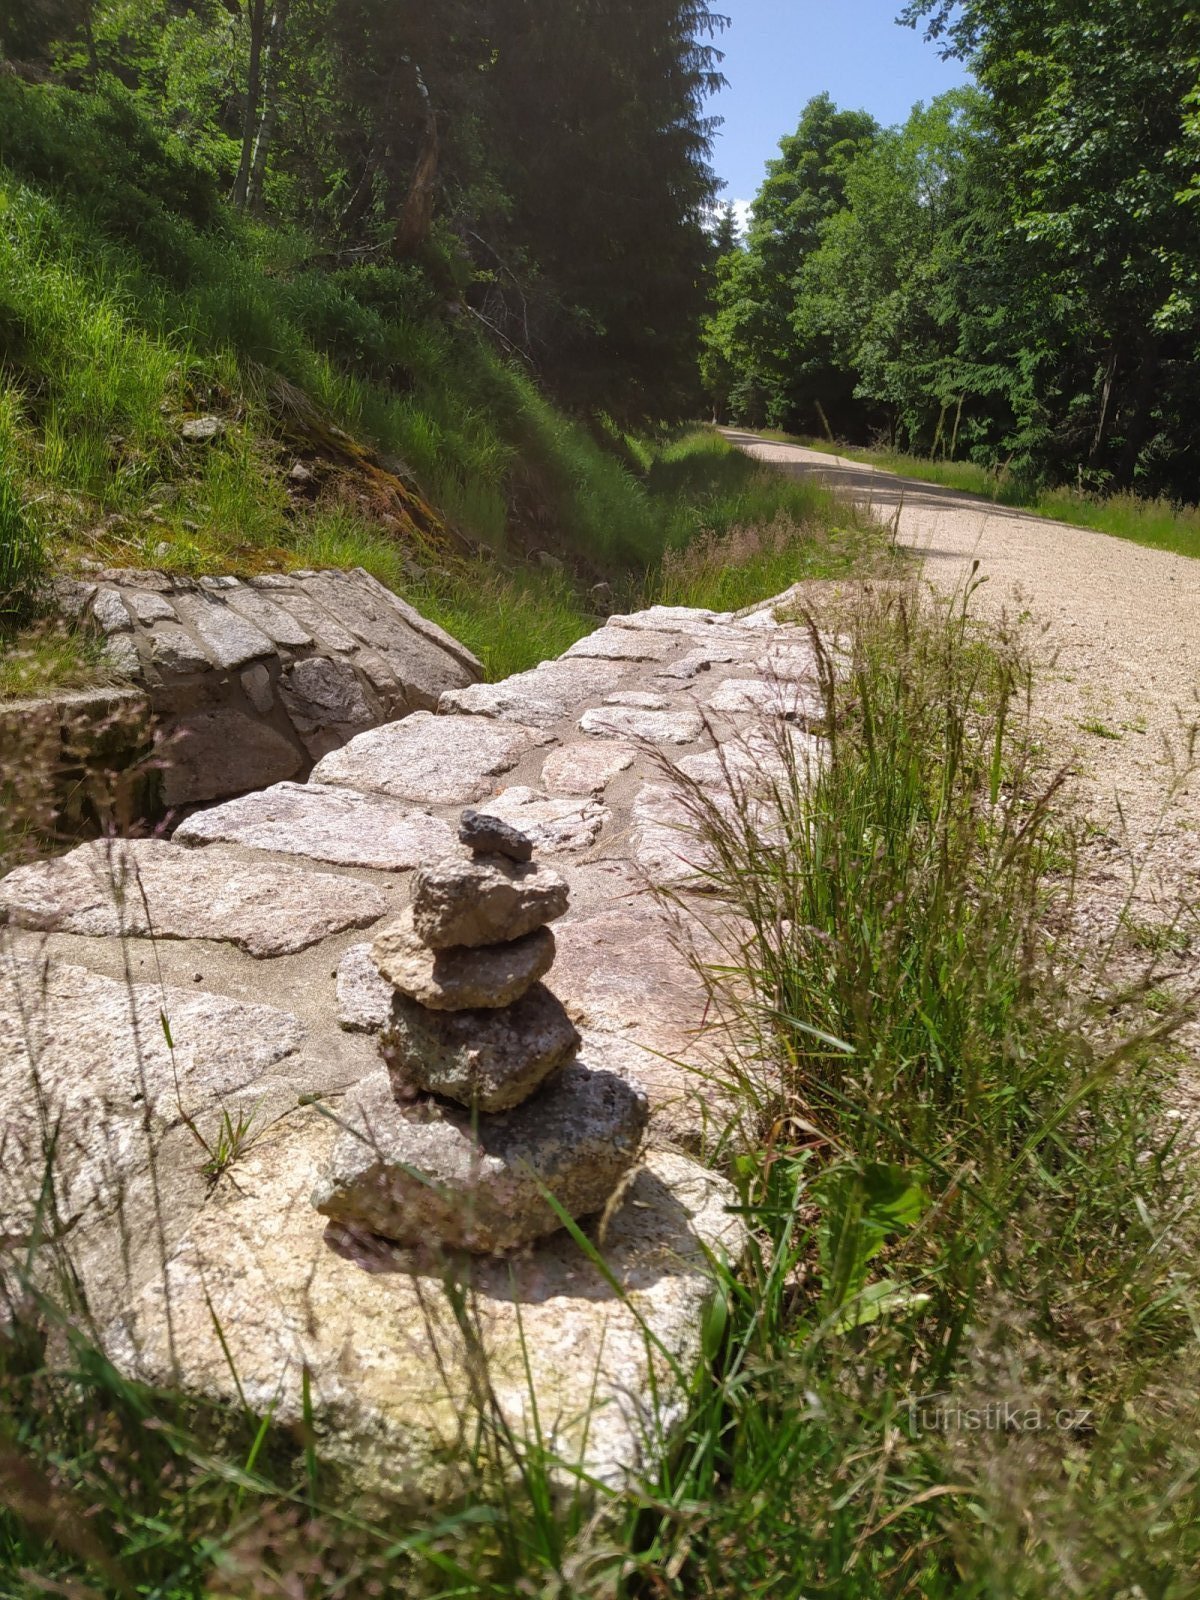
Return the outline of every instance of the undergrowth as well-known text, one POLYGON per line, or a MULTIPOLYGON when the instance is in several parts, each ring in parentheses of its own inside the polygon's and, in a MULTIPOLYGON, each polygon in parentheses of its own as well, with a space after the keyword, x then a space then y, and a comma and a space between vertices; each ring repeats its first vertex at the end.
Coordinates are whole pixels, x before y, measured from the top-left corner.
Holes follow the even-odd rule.
MULTIPOLYGON (((1064 1595, 1191 1599, 1200 1562, 1200 1428, 1191 1179, 1161 1099, 1173 1069, 1170 1039, 1192 1012, 1192 997, 1148 1007, 1160 952, 1148 949, 1142 981, 1105 985, 1106 951, 1080 948, 1073 926, 1075 821, 1062 779, 1038 766, 1026 663, 1006 640, 976 631, 962 602, 943 608, 892 584, 811 629, 822 664, 825 741, 819 752, 787 726, 722 805, 701 785, 674 777, 715 892, 737 916, 727 959, 702 971, 742 1047, 732 1082, 744 1138, 727 1159, 754 1242, 737 1271, 722 1270, 688 1417, 656 1480, 602 1505, 602 1517, 554 1493, 546 1447, 514 1440, 483 1389, 482 1455, 506 1466, 507 1489, 484 1477, 471 1504, 443 1522, 396 1523, 331 1502, 315 1443, 282 1454, 255 1428, 222 1455, 178 1398, 137 1389, 109 1368, 71 1318, 42 1301, 56 1331, 49 1364, 28 1303, 0 1345, 0 1561, 19 1600, 50 1592, 260 1599, 315 1595, 738 1597, 753 1595, 1057 1600, 1064 1595)), ((576 1229, 576 1248, 596 1257, 598 1246, 576 1229)))

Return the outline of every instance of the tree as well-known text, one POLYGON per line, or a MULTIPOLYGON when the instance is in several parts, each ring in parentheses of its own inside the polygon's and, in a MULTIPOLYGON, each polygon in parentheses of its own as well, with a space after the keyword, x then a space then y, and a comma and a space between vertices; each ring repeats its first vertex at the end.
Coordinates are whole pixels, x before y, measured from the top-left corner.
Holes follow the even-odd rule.
POLYGON ((858 154, 878 136, 878 125, 865 111, 839 111, 828 95, 817 96, 805 107, 795 134, 784 138, 755 201, 745 250, 727 259, 719 281, 717 313, 707 335, 708 346, 741 373, 734 392, 743 421, 802 427, 844 425, 853 409, 852 380, 827 350, 797 343, 793 323, 798 285, 806 261, 820 246, 823 225, 845 205, 845 177, 858 154))
POLYGON ((1011 357, 1025 362, 1034 396, 1014 443, 1036 463, 1061 476, 1075 469, 1097 482, 1197 493, 1194 434, 1195 362, 1200 336, 1200 213, 1187 197, 1196 174, 1188 129, 1194 111, 1200 41, 1200 14, 1188 0, 1088 0, 970 0, 958 7, 941 0, 915 0, 905 15, 970 63, 985 93, 983 123, 996 152, 988 170, 992 184, 990 253, 1006 262, 1008 283, 990 304, 965 308, 968 321, 984 316, 1012 340, 1011 357))

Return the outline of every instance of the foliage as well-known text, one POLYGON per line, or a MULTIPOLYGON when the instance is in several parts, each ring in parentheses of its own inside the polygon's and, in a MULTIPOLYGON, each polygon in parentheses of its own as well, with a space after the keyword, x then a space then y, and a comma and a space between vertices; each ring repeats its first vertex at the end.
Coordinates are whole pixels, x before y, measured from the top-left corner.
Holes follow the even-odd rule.
POLYGON ((722 24, 704 0, 619 0, 600 8, 585 0, 442 0, 436 8, 410 0, 211 0, 38 0, 37 26, 7 28, 0 41, 32 78, 55 66, 80 93, 72 99, 52 89, 58 125, 14 130, 0 116, 0 147, 40 183, 62 175, 91 187, 96 218, 111 236, 129 238, 157 230, 163 265, 171 258, 171 230, 161 211, 210 227, 223 191, 239 211, 305 230, 330 263, 423 264, 441 301, 490 330, 500 347, 524 360, 569 403, 655 420, 685 412, 696 397, 695 352, 710 248, 703 223, 715 188, 703 99, 718 80, 719 55, 711 43, 722 24))
POLYGON ((726 361, 718 401, 735 417, 865 440, 876 434, 905 451, 1007 465, 1028 478, 1092 491, 1127 490, 1195 502, 1194 375, 1200 332, 1200 218, 1195 181, 1198 18, 1186 0, 1129 6, 1106 0, 1081 10, 1070 0, 1035 6, 1024 0, 919 0, 905 10, 971 65, 978 89, 947 96, 856 150, 841 177, 842 199, 822 220, 816 238, 792 239, 777 225, 722 261, 716 315, 706 337, 726 361), (748 283, 755 308, 774 307, 773 369, 740 328, 754 325, 738 293, 748 283))

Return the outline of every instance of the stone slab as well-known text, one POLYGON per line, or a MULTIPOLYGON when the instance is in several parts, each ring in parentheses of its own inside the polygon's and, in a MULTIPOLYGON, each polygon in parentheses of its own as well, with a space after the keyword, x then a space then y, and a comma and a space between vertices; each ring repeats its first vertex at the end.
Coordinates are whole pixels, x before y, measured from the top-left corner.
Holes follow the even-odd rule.
POLYGON ((188 845, 227 843, 300 856, 339 865, 403 873, 452 852, 457 844, 450 824, 400 802, 331 785, 285 782, 192 815, 174 832, 175 842, 188 845))
POLYGON ((595 742, 576 742, 556 748, 548 754, 543 764, 540 781, 543 788, 551 794, 589 797, 600 796, 612 779, 632 766, 635 756, 633 749, 595 742))
POLYGON ((664 661, 680 647, 678 639, 668 633, 659 633, 647 628, 630 629, 609 624, 573 644, 563 655, 566 660, 593 657, 604 659, 637 662, 664 661))
POLYGON ((484 947, 431 950, 416 933, 410 909, 375 938, 371 955, 383 976, 409 997, 435 1010, 458 1010, 500 1007, 513 1003, 548 973, 555 954, 555 939, 549 928, 540 928, 517 939, 484 947))
POLYGON ((626 706, 604 706, 588 709, 581 718, 578 725, 581 731, 600 737, 644 741, 658 745, 680 745, 694 742, 704 732, 704 722, 698 710, 690 706, 681 706, 665 711, 626 706))
POLYGON ((394 999, 382 1050, 398 1096, 411 1099, 417 1090, 445 1097, 489 1115, 523 1104, 577 1050, 581 1039, 558 999, 540 982, 511 1006, 499 1009, 452 1012, 431 1011, 398 994, 394 999))
POLYGON ((218 666, 228 669, 240 666, 249 661, 272 654, 274 650, 273 640, 214 593, 210 595, 180 594, 175 599, 176 609, 218 666))
POLYGON ((62 1225, 113 1210, 146 1166, 165 1130, 208 1116, 225 1098, 247 1089, 280 1064, 297 1063, 305 1032, 296 1017, 270 1006, 242 1003, 201 991, 113 981, 73 964, 24 958, 0 951, 0 1144, 0 1211, 7 1232, 29 1221, 43 1192, 46 1139, 56 1139, 56 1204, 62 1225))
POLYGON ((474 714, 522 723, 543 728, 550 727, 591 699, 600 698, 625 676, 630 668, 624 661, 561 658, 494 683, 481 683, 443 694, 438 708, 441 713, 474 714))
POLYGON ((468 857, 456 855, 421 868, 413 878, 411 909, 415 931, 424 944, 436 950, 459 946, 480 947, 515 940, 564 915, 569 904, 568 883, 559 873, 537 862, 516 862, 499 855, 468 857))
POLYGON ((345 747, 322 758, 311 775, 315 782, 336 784, 419 803, 450 805, 480 801, 494 792, 497 778, 515 766, 522 756, 545 738, 537 730, 478 717, 435 717, 427 712, 418 712, 400 722, 374 729, 351 740, 345 747))
POLYGON ((337 1015, 339 1026, 349 1032, 377 1033, 390 1022, 395 989, 381 974, 372 957, 370 942, 352 945, 346 952, 336 970, 337 1015))
POLYGON ((387 1070, 364 1077, 340 1111, 342 1130, 312 1191, 312 1206, 335 1222, 414 1249, 481 1254, 507 1253, 558 1231, 563 1225, 547 1194, 576 1221, 603 1211, 640 1155, 649 1112, 644 1092, 620 1076, 604 1070, 602 1059, 573 1061, 523 1104, 482 1117, 464 1107, 427 1099, 399 1103, 387 1070))
POLYGON ((28 929, 90 935, 227 941, 259 958, 297 952, 341 930, 368 926, 383 915, 387 905, 377 889, 359 880, 277 864, 250 864, 217 847, 199 851, 159 839, 95 841, 58 858, 20 867, 0 882, 0 909, 14 924, 28 929))
POLYGON ((714 712, 749 713, 779 717, 786 720, 817 724, 824 720, 825 706, 820 692, 814 685, 777 679, 773 681, 756 678, 726 678, 707 698, 708 707, 714 712))
POLYGON ((505 1424, 520 1441, 535 1438, 534 1402, 559 1491, 571 1497, 590 1481, 616 1491, 653 1473, 690 1415, 690 1384, 702 1361, 705 1314, 714 1294, 710 1256, 736 1260, 745 1248, 744 1225, 727 1210, 734 1198, 728 1185, 683 1157, 652 1153, 597 1237, 608 1271, 604 1274, 562 1233, 515 1260, 473 1262, 460 1278, 475 1339, 467 1348, 435 1267, 427 1271, 383 1250, 331 1249, 307 1201, 337 1129, 322 1116, 301 1113, 277 1139, 260 1142, 239 1165, 238 1179, 205 1208, 160 1275, 103 1336, 108 1354, 129 1377, 174 1386, 223 1407, 270 1413, 281 1429, 300 1428, 309 1409, 320 1458, 338 1469, 345 1492, 422 1512, 460 1500, 469 1482, 467 1456, 475 1431, 496 1421, 479 1415, 478 1356, 486 1356, 489 1388, 505 1424))
POLYGON ((276 644, 296 648, 308 646, 313 643, 312 635, 292 613, 281 604, 252 588, 242 585, 228 592, 228 604, 256 626, 276 644))
POLYGON ((702 608, 665 605, 654 605, 636 613, 612 615, 608 620, 607 627, 642 631, 687 632, 699 630, 715 624, 728 623, 730 619, 729 613, 718 613, 702 608))
POLYGON ((208 657, 185 628, 177 622, 162 621, 155 624, 150 630, 148 636, 151 664, 161 672, 168 674, 183 675, 208 670, 212 665, 208 657))

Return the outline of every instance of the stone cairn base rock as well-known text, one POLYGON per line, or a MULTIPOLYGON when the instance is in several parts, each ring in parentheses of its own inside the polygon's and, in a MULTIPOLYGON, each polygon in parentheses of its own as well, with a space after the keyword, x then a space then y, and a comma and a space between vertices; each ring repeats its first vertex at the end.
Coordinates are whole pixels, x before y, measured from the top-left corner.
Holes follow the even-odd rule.
POLYGON ((561 1003, 542 982, 553 962, 556 943, 548 925, 568 910, 568 884, 558 872, 533 862, 531 841, 503 820, 466 811, 458 835, 470 854, 449 856, 415 874, 411 909, 377 937, 372 952, 379 971, 395 988, 390 1025, 381 1039, 386 1067, 361 1080, 312 1197, 315 1208, 344 1230, 375 1235, 404 1247, 491 1253, 513 1251, 559 1229, 563 1219, 546 1195, 574 1219, 605 1210, 639 1159, 648 1118, 647 1097, 624 1078, 579 1058, 580 1037, 561 1003))

